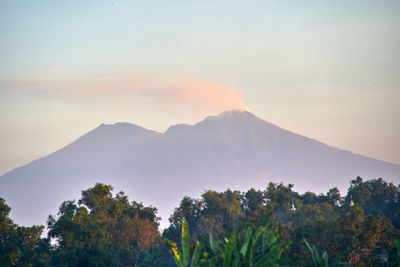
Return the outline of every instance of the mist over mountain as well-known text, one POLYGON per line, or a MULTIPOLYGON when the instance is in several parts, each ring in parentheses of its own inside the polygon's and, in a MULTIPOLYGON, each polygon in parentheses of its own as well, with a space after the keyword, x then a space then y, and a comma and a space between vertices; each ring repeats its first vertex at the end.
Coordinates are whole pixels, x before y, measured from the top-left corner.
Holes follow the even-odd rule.
POLYGON ((48 215, 56 213, 60 204, 66 200, 79 199, 80 191, 93 186, 96 182, 100 182, 113 185, 116 193, 121 190, 128 194, 131 200, 142 201, 146 205, 155 205, 159 210, 159 214, 163 219, 162 225, 166 226, 168 217, 177 206, 184 195, 199 196, 207 189, 224 190, 228 188, 243 190, 252 187, 263 189, 271 182, 293 183, 298 192, 310 191, 326 193, 331 187, 338 186, 343 194, 347 188, 349 181, 357 176, 367 179, 382 177, 389 181, 400 182, 400 166, 366 157, 326 145, 316 140, 287 131, 263 120, 249 112, 235 110, 225 112, 217 116, 211 116, 194 125, 180 124, 172 126, 164 133, 155 132, 130 123, 118 123, 111 125, 101 125, 65 147, 47 156, 15 169, 0 177, 0 196, 4 198, 12 209, 12 216, 16 223, 25 225, 44 224, 48 215))

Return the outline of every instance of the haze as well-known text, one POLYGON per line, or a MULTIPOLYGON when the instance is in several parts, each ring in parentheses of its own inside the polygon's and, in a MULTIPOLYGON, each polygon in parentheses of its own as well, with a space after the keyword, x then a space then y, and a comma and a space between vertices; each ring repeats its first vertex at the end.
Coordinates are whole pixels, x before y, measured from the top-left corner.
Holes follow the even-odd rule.
POLYGON ((217 1, 185 2, 179 1, 0 1, 0 175, 17 167, 59 149, 100 124, 125 121, 163 132, 170 125, 183 122, 193 124, 207 116, 231 109, 250 110, 264 119, 292 131, 359 154, 400 164, 400 89, 400 1, 310 1, 304 2, 282 1, 217 1))

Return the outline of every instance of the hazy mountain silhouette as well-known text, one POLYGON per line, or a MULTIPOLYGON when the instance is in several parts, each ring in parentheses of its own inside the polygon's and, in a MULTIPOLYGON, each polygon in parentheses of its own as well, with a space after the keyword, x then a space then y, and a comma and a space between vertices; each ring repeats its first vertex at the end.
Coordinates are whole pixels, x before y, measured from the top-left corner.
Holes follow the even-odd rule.
POLYGON ((159 208, 159 213, 163 218, 165 226, 168 217, 184 195, 198 196, 206 189, 224 190, 228 188, 244 190, 250 187, 264 189, 269 182, 294 183, 296 191, 327 192, 329 188, 336 186, 343 190, 347 188, 349 181, 359 175, 366 179, 382 177, 389 181, 400 182, 400 166, 362 156, 326 145, 316 140, 287 131, 263 120, 248 112, 235 110, 225 112, 217 116, 211 116, 194 125, 180 124, 172 126, 163 134, 128 123, 118 123, 111 125, 101 125, 60 150, 14 170, 0 177, 0 194, 12 208, 12 216, 18 224, 44 224, 48 215, 56 213, 62 201, 80 197, 80 191, 92 186, 97 182, 112 184, 117 192, 121 190, 127 193, 131 200, 142 201, 147 205, 151 204, 159 208))

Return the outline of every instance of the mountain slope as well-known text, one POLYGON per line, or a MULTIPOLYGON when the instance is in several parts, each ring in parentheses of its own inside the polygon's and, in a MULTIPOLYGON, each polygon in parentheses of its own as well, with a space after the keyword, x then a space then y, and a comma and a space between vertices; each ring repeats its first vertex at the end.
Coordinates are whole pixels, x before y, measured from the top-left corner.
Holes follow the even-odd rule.
POLYGON ((57 152, 14 170, 0 177, 0 196, 6 199, 13 209, 12 216, 19 224, 43 224, 47 215, 56 213, 58 207, 64 200, 79 199, 80 191, 100 182, 112 184, 117 191, 122 190, 135 200, 158 207, 166 225, 166 220, 184 195, 198 196, 206 189, 224 190, 227 188, 244 190, 250 187, 265 188, 270 181, 277 182, 294 183, 296 191, 306 191, 327 192, 331 187, 336 186, 343 190, 347 188, 348 182, 358 175, 368 179, 380 177, 400 183, 400 166, 358 155, 326 145, 315 140, 287 131, 265 121, 246 111, 229 111, 216 116, 211 116, 192 126, 184 124, 172 126, 163 134, 145 129, 129 123, 118 123, 111 125, 101 125, 57 152))

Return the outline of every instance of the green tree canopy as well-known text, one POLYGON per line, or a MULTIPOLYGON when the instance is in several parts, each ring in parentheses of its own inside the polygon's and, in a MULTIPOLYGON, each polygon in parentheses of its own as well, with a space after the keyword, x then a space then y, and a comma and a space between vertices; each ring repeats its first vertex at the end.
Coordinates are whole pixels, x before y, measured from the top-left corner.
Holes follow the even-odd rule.
POLYGON ((44 227, 40 226, 24 227, 16 225, 9 217, 9 215, 11 208, 6 204, 4 199, 0 198, 0 266, 46 266, 50 259, 50 242, 46 239, 42 239, 41 237, 44 227))
POLYGON ((158 220, 156 216, 156 209, 151 207, 145 207, 141 204, 136 202, 129 203, 127 196, 122 191, 113 197, 112 192, 113 188, 109 185, 97 184, 93 188, 83 191, 81 199, 76 203, 72 201, 66 201, 60 206, 58 219, 50 215, 48 220, 49 236, 58 242, 53 257, 53 263, 58 266, 132 266, 138 261, 140 251, 148 248, 158 240, 158 220))

